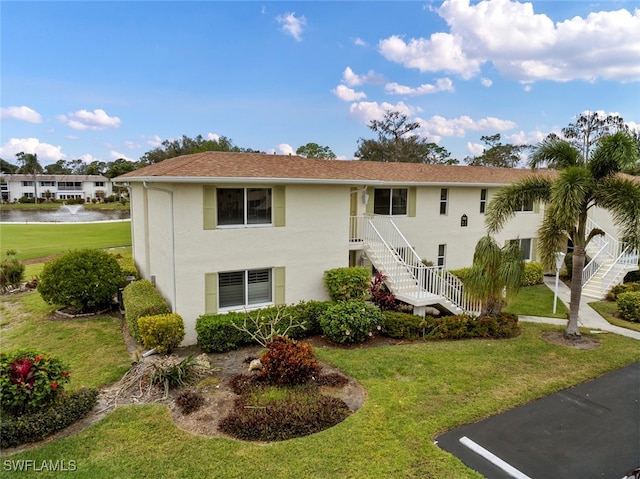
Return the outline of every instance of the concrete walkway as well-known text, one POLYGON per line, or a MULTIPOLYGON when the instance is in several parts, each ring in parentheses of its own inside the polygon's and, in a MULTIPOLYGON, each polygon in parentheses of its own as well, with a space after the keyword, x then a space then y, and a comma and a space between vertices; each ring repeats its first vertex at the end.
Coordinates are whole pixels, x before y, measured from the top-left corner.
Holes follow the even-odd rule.
MULTIPOLYGON (((582 294, 581 299, 579 318, 579 326, 593 331, 604 331, 614 333, 635 339, 640 340, 640 332, 612 325, 587 304, 596 300, 592 298, 586 297, 582 294)), ((538 317, 530 316, 519 316, 519 321, 553 324, 562 326, 566 326, 567 320, 555 318, 538 317)), ((558 301, 562 301, 568 308, 570 301, 570 288, 565 285, 562 281, 559 281, 558 290, 558 301)), ((555 277, 549 276, 545 276, 544 280, 546 285, 553 291, 555 290, 555 277)))

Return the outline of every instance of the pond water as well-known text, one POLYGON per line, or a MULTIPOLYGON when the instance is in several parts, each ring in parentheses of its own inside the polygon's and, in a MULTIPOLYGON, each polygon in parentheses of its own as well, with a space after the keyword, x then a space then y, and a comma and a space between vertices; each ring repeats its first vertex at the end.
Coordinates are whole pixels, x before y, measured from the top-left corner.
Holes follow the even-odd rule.
POLYGON ((57 223, 72 222, 70 223, 123 220, 131 218, 129 210, 89 210, 84 208, 80 205, 65 205, 56 210, 17 210, 4 208, 0 208, 0 223, 57 223))

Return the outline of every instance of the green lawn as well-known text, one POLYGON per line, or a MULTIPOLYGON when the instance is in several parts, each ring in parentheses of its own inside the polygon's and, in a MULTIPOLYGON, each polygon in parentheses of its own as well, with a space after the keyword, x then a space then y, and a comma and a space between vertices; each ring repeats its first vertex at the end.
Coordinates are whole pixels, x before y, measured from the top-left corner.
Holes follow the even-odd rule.
POLYGON ((528 316, 551 317, 565 319, 568 311, 567 307, 558 298, 556 310, 556 314, 553 313, 554 292, 545 285, 536 285, 521 288, 518 295, 514 301, 508 306, 504 310, 515 314, 528 316))
POLYGON ((73 249, 96 248, 107 248, 127 246, 131 246, 131 225, 129 221, 121 222, 84 223, 70 224, 45 224, 29 225, 0 223, 0 256, 4 256, 7 250, 12 249, 18 252, 17 259, 24 260, 44 257, 73 249))
POLYGON ((604 318, 613 325, 622 327, 636 331, 640 331, 640 323, 628 321, 615 316, 614 315, 618 310, 616 301, 598 301, 589 303, 590 306, 595 310, 604 318))
MULTIPOLYGON (((637 341, 615 335, 598 336, 603 346, 593 351, 581 351, 553 345, 541 339, 541 333, 554 327, 524 323, 522 335, 514 339, 425 342, 404 345, 367 348, 318 348, 317 354, 360 382, 367 389, 367 400, 359 411, 335 427, 314 435, 267 445, 193 435, 179 429, 173 423, 167 408, 161 405, 135 405, 121 407, 96 424, 70 437, 49 443, 37 449, 10 456, 10 460, 29 459, 39 462, 52 459, 74 460, 78 470, 69 477, 115 478, 180 477, 255 478, 271 477, 286 478, 312 477, 317 478, 480 478, 478 474, 433 444, 435 438, 444 431, 473 422, 602 374, 640 359, 637 341)), ((61 473, 27 473, 20 477, 59 477, 61 473)), ((10 473, 2 470, 0 477, 9 477, 10 473)))

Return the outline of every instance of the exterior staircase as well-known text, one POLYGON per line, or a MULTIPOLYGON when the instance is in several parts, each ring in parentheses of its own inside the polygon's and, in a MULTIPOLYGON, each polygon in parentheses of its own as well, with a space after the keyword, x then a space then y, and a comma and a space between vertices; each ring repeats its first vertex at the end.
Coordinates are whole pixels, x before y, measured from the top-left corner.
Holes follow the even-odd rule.
POLYGON ((361 234, 363 248, 367 256, 377 270, 386 277, 385 282, 387 286, 397 299, 414 306, 414 314, 425 314, 427 305, 456 314, 465 312, 476 314, 480 313, 480 305, 469 301, 459 280, 442 268, 424 265, 416 252, 397 227, 390 217, 375 215, 364 217, 361 234))
MULTIPOLYGON (((591 259, 583 271, 583 295, 597 299, 602 299, 614 285, 620 284, 628 272, 638 270, 638 251, 618 241, 609 234, 594 236, 587 248, 587 254, 591 259)), ((589 219, 587 225, 587 235, 595 228, 601 229, 595 222, 589 219)))

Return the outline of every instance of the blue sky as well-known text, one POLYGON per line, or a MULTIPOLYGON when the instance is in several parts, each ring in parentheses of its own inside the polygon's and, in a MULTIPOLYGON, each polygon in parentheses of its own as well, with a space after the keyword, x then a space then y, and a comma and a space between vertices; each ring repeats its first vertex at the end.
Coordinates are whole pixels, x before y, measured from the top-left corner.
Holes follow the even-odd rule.
POLYGON ((619 114, 635 129, 640 125, 640 1, 550 1, 526 3, 508 0, 423 2, 339 1, 262 2, 170 1, 106 2, 1 1, 1 109, 0 157, 14 163, 16 152, 36 153, 43 166, 59 160, 112 161, 120 157, 135 160, 164 140, 183 136, 229 137, 237 146, 287 154, 310 142, 330 147, 339 158, 352 159, 360 138, 375 138, 368 124, 389 109, 401 111, 421 125, 418 133, 448 149, 458 160, 482 152, 480 136, 501 133, 504 142, 535 144, 550 132, 560 130, 584 110, 619 114))

